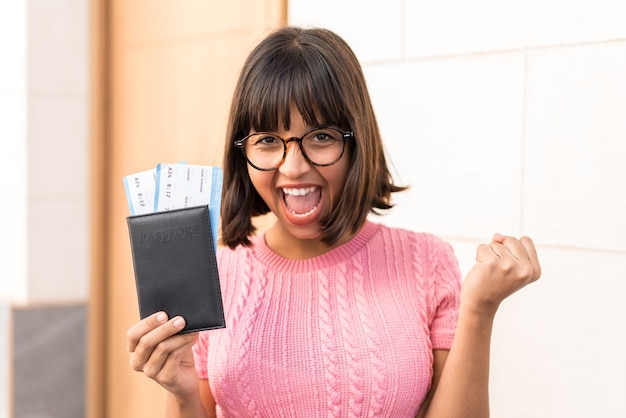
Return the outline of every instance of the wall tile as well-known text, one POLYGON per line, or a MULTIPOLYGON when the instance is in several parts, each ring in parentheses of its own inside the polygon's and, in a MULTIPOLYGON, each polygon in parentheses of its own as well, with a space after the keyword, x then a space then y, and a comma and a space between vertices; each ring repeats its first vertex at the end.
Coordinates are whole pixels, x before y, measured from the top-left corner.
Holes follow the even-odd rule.
POLYGON ((27 60, 26 47, 27 43, 26 32, 26 5, 20 1, 5 1, 0 3, 0 52, 2 56, 2 65, 0 65, 0 99, 7 92, 24 92, 26 85, 26 70, 27 60))
POLYGON ((83 195, 74 198, 42 199, 31 198, 29 203, 28 244, 29 269, 28 274, 28 297, 30 302, 55 302, 73 300, 84 300, 88 298, 89 278, 89 241, 88 202, 83 195))
POLYGON ((491 375, 491 393, 492 415, 514 418, 531 417, 626 417, 626 402, 622 396, 626 371, 626 359, 623 354, 626 329, 623 325, 626 309, 623 300, 623 283, 626 276, 626 255, 615 253, 589 252, 543 247, 538 248, 542 266, 542 278, 503 302, 500 308, 493 332, 491 375))
POLYGON ((503 50, 528 47, 621 39, 626 38, 626 27, 623 23, 626 19, 626 6, 622 0, 601 0, 592 2, 584 0, 567 1, 559 0, 532 0, 521 2, 490 0, 478 0, 470 2, 451 0, 444 0, 435 2, 421 2, 407 1, 405 18, 407 56, 415 57, 420 56, 443 55, 483 51, 503 50))
POLYGON ((367 62, 386 60, 396 60, 402 58, 403 32, 403 0, 391 0, 383 3, 375 0, 350 0, 338 2, 329 0, 314 1, 290 1, 288 20, 290 24, 305 26, 319 26, 327 28, 336 32, 346 40, 362 63, 367 62))
POLYGON ((25 94, 17 92, 13 92, 0 95, 0 143, 2 146, 2 152, 0 152, 0 163, 5 173, 10 173, 12 175, 0 176, 0 190, 12 198, 16 198, 21 195, 26 195, 25 191, 27 186, 26 168, 27 158, 27 147, 26 143, 27 127, 27 108, 25 94))
POLYGON ((28 254, 26 230, 28 221, 27 216, 27 202, 25 194, 20 196, 9 196, 0 206, 0 225, 7 239, 0 241, 0 261, 3 267, 2 276, 2 280, 0 280, 0 300, 24 302, 27 297, 27 270, 28 254))
POLYGON ((26 296, 26 262, 27 257, 26 236, 25 232, 27 223, 27 150, 26 137, 27 133, 26 120, 26 101, 23 93, 11 92, 0 96, 0 143, 2 147, 0 154, 0 165, 5 175, 0 176, 0 193, 2 193, 2 203, 0 207, 0 227, 8 239, 0 240, 0 258, 3 268, 3 277, 11 277, 11 280, 0 280, 0 298, 10 301, 15 299, 23 301, 26 296))
POLYGON ((386 146, 401 183, 411 185, 410 190, 396 196, 397 205, 386 219, 392 223, 445 235, 490 239, 493 233, 498 231, 516 234, 520 232, 521 152, 524 69, 524 57, 520 53, 503 55, 365 66, 366 75, 386 146))
POLYGON ((28 87, 31 92, 59 94, 69 95, 86 93, 88 84, 88 44, 89 40, 88 23, 88 2, 84 0, 29 0, 28 19, 28 87))
POLYGON ((492 236, 483 237, 482 239, 470 240, 462 240, 458 238, 442 236, 443 239, 451 244, 454 250, 455 255, 459 264, 459 268, 463 279, 475 264, 476 260, 476 252, 479 245, 483 243, 488 243, 492 236))
POLYGON ((87 175, 88 171, 89 144, 88 137, 88 106, 86 98, 44 97, 36 97, 30 99, 28 105, 28 147, 29 151, 28 160, 28 192, 30 196, 48 197, 54 199, 62 199, 66 197, 78 197, 87 198, 89 179, 87 175))
POLYGON ((525 224, 542 242, 587 248, 626 251, 626 243, 623 238, 626 233, 626 171, 623 164, 626 159, 626 79, 626 43, 621 43, 531 52, 529 57, 527 135, 525 177, 525 224))

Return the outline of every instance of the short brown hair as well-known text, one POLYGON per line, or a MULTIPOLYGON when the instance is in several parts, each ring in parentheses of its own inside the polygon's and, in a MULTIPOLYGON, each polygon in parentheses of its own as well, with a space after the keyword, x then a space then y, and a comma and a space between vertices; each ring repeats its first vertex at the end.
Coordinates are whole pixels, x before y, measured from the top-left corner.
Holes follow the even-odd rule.
POLYGON ((294 104, 308 125, 331 125, 354 132, 354 141, 350 143, 350 166, 342 195, 337 204, 321 222, 322 238, 327 245, 332 245, 347 232, 356 233, 363 225, 369 212, 375 213, 391 208, 391 193, 401 191, 405 188, 394 184, 386 162, 382 141, 360 64, 348 44, 336 34, 328 30, 285 27, 270 34, 252 51, 243 67, 234 92, 226 138, 223 168, 224 178, 222 205, 222 243, 232 248, 240 244, 250 245, 249 237, 255 232, 252 217, 270 212, 268 207, 254 188, 249 178, 244 154, 232 144, 247 135, 251 131, 276 131, 279 127, 290 128, 290 105, 294 104))

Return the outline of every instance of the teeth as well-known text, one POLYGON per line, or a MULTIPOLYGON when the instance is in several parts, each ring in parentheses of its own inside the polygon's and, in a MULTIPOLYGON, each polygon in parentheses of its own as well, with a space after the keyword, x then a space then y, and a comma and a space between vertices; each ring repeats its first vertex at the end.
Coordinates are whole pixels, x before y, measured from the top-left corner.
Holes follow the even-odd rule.
POLYGON ((282 188, 283 192, 287 195, 298 196, 302 196, 315 191, 317 187, 309 187, 305 188, 282 188))
POLYGON ((299 217, 303 217, 308 215, 314 211, 317 207, 317 206, 313 208, 308 212, 303 214, 299 214, 295 212, 292 210, 290 210, 293 215, 299 217))

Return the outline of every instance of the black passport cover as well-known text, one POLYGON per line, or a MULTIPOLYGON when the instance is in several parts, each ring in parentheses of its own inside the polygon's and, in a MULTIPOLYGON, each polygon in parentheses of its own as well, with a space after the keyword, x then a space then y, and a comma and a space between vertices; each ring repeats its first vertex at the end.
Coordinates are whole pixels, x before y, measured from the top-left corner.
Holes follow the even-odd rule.
POLYGON ((208 207, 207 205, 142 215, 128 216, 127 221, 130 237, 140 315, 142 319, 158 311, 165 311, 170 318, 179 315, 186 319, 186 325, 181 333, 225 327, 221 293, 208 207))

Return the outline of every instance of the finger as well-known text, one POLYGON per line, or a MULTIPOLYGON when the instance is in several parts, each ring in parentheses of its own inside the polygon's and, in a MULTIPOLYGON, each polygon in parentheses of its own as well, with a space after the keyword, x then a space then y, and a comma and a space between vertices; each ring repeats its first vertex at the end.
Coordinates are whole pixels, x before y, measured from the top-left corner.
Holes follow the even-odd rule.
POLYGON ((492 239, 492 241, 500 243, 502 243, 505 237, 501 234, 499 233, 495 233, 492 239))
POLYGON ((505 236, 502 245, 511 257, 513 257, 515 261, 516 271, 520 278, 524 278, 527 284, 538 279, 541 271, 537 257, 536 251, 532 242, 529 237, 524 237, 519 240, 513 237, 505 236))
POLYGON ((167 321, 169 316, 164 312, 156 312, 133 325, 127 332, 127 351, 133 353, 138 343, 143 336, 153 330, 167 321))
POLYGON ((148 362, 157 346, 162 342, 177 333, 184 328, 185 322, 183 318, 179 316, 177 316, 142 336, 136 346, 132 356, 131 357, 131 367, 136 370, 143 370, 143 365, 148 362))
POLYGON ((533 280, 537 280, 541 275, 541 269, 536 248, 531 238, 526 236, 520 237, 520 242, 525 249, 529 260, 533 268, 534 273, 533 276, 533 280))
POLYGON ((496 241, 492 241, 488 246, 488 247, 495 256, 499 259, 501 259, 506 256, 506 252, 507 252, 506 248, 502 245, 502 243, 496 241))
POLYGON ((151 350, 162 341, 180 332, 185 327, 185 321, 181 316, 176 316, 163 324, 143 335, 140 339, 135 348, 135 353, 136 351, 148 348, 151 350))
POLYGON ((496 251, 491 244, 481 244, 477 247, 476 256, 476 261, 481 263, 485 263, 492 259, 496 259, 499 257, 496 251))
POLYGON ((142 371, 150 378, 155 378, 160 375, 165 375, 169 373, 175 374, 180 358, 182 352, 190 348, 196 341, 196 334, 179 334, 162 341, 156 345, 150 356, 145 362, 142 367, 142 371))
MULTIPOLYGON (((192 334, 183 334, 172 338, 176 343, 167 348, 167 355, 159 358, 159 365, 157 370, 155 367, 155 373, 154 377, 158 377, 160 383, 167 385, 172 383, 172 379, 176 379, 182 365, 183 366, 193 366, 194 363, 193 354, 188 352, 197 341, 197 333, 192 334)), ((153 365, 151 360, 151 367, 153 365)))
MULTIPOLYGON (((514 237, 510 236, 504 236, 501 244, 504 249, 508 253, 518 261, 521 262, 526 262, 528 259, 528 254, 525 247, 521 243, 519 240, 514 237)), ((505 253, 500 252, 502 256, 505 256, 505 253)))

